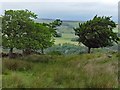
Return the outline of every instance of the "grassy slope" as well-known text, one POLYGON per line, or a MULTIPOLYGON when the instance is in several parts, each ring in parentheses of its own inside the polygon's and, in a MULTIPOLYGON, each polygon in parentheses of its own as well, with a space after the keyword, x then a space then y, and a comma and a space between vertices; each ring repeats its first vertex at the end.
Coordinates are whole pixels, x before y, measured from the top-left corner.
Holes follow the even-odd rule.
POLYGON ((118 54, 116 53, 110 54, 112 55, 112 59, 107 56, 111 53, 96 53, 92 54, 86 54, 67 56, 50 56, 47 59, 48 55, 43 56, 33 55, 22 59, 21 64, 20 61, 18 59, 9 61, 11 60, 4 58, 3 61, 3 66, 6 65, 8 65, 3 68, 3 87, 21 87, 38 88, 42 87, 53 88, 68 88, 73 87, 78 88, 87 88, 92 87, 92 88, 96 87, 103 88, 111 88, 118 87, 117 78, 118 78, 117 74, 118 66, 118 54), (26 67, 26 63, 32 64, 32 68, 29 70, 24 70, 19 71, 19 70, 16 71, 12 70, 8 70, 12 68, 13 68, 14 70, 15 67, 18 68, 18 66, 23 68, 26 67), (19 64, 16 67, 14 63, 13 66, 9 67, 8 66, 15 62, 19 64), (39 60, 40 62, 43 58, 43 60, 48 60, 48 62, 41 63, 41 62, 38 63, 39 60), (38 61, 36 62, 29 63, 33 60, 33 61, 38 61))

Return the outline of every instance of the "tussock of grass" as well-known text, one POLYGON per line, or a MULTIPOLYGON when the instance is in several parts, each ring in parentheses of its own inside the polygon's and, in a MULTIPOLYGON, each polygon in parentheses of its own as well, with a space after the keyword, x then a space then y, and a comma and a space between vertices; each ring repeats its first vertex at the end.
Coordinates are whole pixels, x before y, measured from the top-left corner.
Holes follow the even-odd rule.
POLYGON ((17 71, 19 70, 12 72, 14 71, 8 70, 10 74, 4 75, 3 76, 3 80, 4 82, 3 87, 19 87, 38 88, 117 88, 118 86, 118 82, 117 80, 118 76, 117 69, 118 71, 117 65, 118 65, 117 61, 118 61, 117 55, 116 53, 112 54, 112 57, 110 58, 108 57, 109 53, 96 53, 91 54, 86 54, 76 55, 66 56, 60 55, 62 56, 55 56, 45 55, 44 57, 42 56, 41 55, 36 57, 30 56, 29 61, 27 56, 26 58, 28 59, 23 59, 23 62, 30 61, 31 61, 36 58, 39 60, 43 59, 41 57, 45 58, 43 60, 48 59, 45 57, 51 57, 48 63, 44 62, 46 63, 37 62, 32 63, 33 65, 32 69, 28 71, 17 71), (14 72, 14 77, 13 75, 14 72), (55 62, 52 62, 53 61, 55 62), (13 81, 15 82, 12 82, 13 81))
POLYGON ((25 61, 12 59, 9 59, 5 58, 7 59, 3 59, 2 63, 3 63, 2 67, 3 65, 3 70, 2 70, 4 74, 4 71, 8 70, 17 71, 23 71, 30 70, 32 68, 32 64, 25 61))

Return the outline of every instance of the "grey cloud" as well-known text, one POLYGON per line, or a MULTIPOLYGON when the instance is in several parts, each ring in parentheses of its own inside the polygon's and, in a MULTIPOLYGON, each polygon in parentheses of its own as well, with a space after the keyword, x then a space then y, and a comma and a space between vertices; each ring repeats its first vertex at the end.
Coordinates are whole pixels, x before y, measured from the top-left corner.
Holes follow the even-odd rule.
POLYGON ((113 16, 113 19, 117 21, 117 5, 115 4, 109 4, 109 3, 107 4, 95 2, 67 2, 40 2, 42 3, 38 2, 30 3, 31 2, 25 3, 26 2, 22 2, 20 3, 4 3, 2 4, 2 8, 3 10, 8 9, 28 9, 38 14, 40 18, 57 18, 73 20, 86 20, 90 19, 95 15, 97 14, 102 16, 105 15, 109 16, 113 16))

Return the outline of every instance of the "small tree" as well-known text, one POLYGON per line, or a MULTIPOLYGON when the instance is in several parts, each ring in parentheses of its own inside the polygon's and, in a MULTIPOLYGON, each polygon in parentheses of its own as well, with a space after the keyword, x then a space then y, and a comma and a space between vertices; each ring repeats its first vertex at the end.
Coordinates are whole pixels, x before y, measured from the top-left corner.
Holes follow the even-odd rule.
POLYGON ((88 21, 84 23, 82 23, 80 24, 79 22, 79 27, 78 28, 74 28, 75 32, 75 35, 79 36, 79 42, 81 42, 86 46, 88 47, 88 53, 90 53, 91 48, 98 48, 102 47, 111 46, 113 43, 114 42, 118 43, 119 38, 117 37, 117 33, 113 32, 113 28, 117 27, 116 26, 115 22, 114 22, 111 20, 109 19, 112 17, 99 17, 96 15, 93 19, 93 20, 88 21))

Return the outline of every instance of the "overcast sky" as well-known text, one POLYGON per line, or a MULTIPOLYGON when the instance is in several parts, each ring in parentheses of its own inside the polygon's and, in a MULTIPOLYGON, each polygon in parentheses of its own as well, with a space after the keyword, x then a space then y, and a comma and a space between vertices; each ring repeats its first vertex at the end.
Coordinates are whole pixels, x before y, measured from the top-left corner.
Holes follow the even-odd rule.
MULTIPOLYGON (((26 9, 30 10, 34 12, 38 15, 39 18, 46 18, 53 19, 60 18, 62 20, 70 20, 85 21, 91 19, 97 14, 99 16, 112 16, 112 19, 115 21, 119 20, 118 19, 118 1, 120 0, 43 0, 29 0, 23 1, 25 0, 18 0, 16 3, 16 0, 9 0, 9 3, 8 0, 1 0, 2 9, 0 10, 0 14, 1 12, 7 9, 26 9)), ((1 9, 1 5, 0 7, 1 9)))

